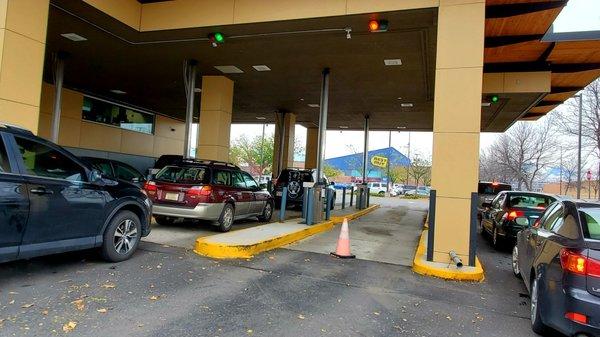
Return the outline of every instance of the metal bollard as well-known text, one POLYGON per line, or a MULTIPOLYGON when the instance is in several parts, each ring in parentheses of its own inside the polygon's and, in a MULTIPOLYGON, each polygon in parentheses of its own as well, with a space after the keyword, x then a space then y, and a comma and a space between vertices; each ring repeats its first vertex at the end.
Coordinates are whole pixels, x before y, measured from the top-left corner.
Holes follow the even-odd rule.
POLYGON ((330 218, 330 207, 332 200, 331 201, 333 193, 332 192, 328 187, 326 190, 325 202, 326 200, 325 205, 326 209, 325 210, 325 220, 329 220, 330 218))
POLYGON ((350 195, 351 193, 350 198, 349 206, 351 207, 353 206, 354 192, 354 186, 351 186, 350 195))
POLYGON ((312 188, 308 188, 307 191, 308 192, 307 194, 309 195, 307 199, 307 209, 306 224, 308 225, 312 225, 313 223, 313 201, 314 197, 312 195, 312 188))
POLYGON ((287 191, 288 191, 287 187, 283 187, 282 192, 282 196, 281 200, 280 211, 279 222, 284 222, 285 218, 285 214, 287 198, 287 191))
POLYGON ((450 251, 449 254, 451 259, 456 265, 459 268, 463 267, 463 265, 462 261, 458 255, 453 251, 450 251))
POLYGON ((307 208, 308 192, 308 188, 305 187, 304 190, 303 198, 302 211, 302 218, 306 220, 307 212, 307 208))
POLYGON ((366 193, 366 204, 365 208, 368 208, 370 205, 370 188, 367 188, 366 191, 367 195, 366 193))
POLYGON ((342 202, 341 209, 345 209, 346 192, 346 187, 342 187, 342 202))

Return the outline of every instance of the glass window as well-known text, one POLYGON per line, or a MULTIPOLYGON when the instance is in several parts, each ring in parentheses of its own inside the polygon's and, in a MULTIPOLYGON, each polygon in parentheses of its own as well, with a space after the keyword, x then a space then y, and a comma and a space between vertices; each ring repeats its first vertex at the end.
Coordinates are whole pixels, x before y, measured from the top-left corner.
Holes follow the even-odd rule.
POLYGON ((27 174, 37 176, 61 179, 65 179, 71 181, 85 181, 85 170, 78 164, 69 158, 57 151, 43 144, 16 136, 15 139, 21 153, 27 174))
POLYGON ((237 188, 246 188, 246 185, 242 176, 239 172, 232 172, 233 186, 237 188))
POLYGON ((514 208, 540 208, 544 209, 548 207, 548 205, 554 201, 554 199, 546 196, 526 195, 519 195, 511 194, 509 201, 509 207, 514 208))
POLYGON ((89 97, 84 97, 82 112, 82 118, 86 120, 120 127, 126 129, 149 134, 153 134, 154 124, 154 115, 136 110, 89 97))
POLYGON ((0 134, 0 172, 11 172, 11 169, 10 164, 5 146, 0 134))
POLYGON ((215 170, 213 174, 213 178, 212 183, 218 185, 231 186, 231 173, 230 171, 222 170, 215 170))
POLYGON ((600 208, 582 208, 578 211, 580 211, 580 216, 582 223, 584 237, 596 240, 600 240, 600 208))
POLYGON ((108 177, 113 177, 114 175, 113 170, 111 165, 107 160, 95 158, 87 157, 83 157, 80 159, 82 159, 89 164, 95 169, 99 170, 103 174, 108 177))
POLYGON ((143 176, 136 170, 132 167, 128 165, 121 163, 115 163, 115 169, 116 177, 123 180, 130 181, 131 181, 137 178, 139 182, 143 180, 143 176))
POLYGON ((505 193, 499 193, 496 198, 493 200, 492 205, 493 208, 501 208, 504 203, 505 197, 506 196, 505 193))
POLYGON ((188 167, 166 166, 156 174, 155 180, 188 184, 203 184, 208 182, 208 177, 207 171, 205 167, 188 167))
POLYGON ((546 218, 542 224, 541 227, 547 230, 551 230, 551 229, 557 222, 561 222, 563 221, 562 216, 563 214, 561 205, 553 208, 550 214, 548 214, 546 218))
POLYGON ((246 172, 242 172, 246 186, 249 189, 258 189, 258 185, 254 179, 247 173, 246 172))

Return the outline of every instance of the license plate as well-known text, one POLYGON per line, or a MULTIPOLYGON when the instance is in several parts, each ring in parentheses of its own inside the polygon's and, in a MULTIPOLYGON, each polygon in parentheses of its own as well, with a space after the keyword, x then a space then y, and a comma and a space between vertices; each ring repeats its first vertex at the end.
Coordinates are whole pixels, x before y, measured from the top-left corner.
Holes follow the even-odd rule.
POLYGON ((177 193, 166 193, 164 199, 174 201, 178 201, 179 199, 179 194, 177 193))
POLYGON ((282 192, 281 191, 277 191, 276 194, 276 196, 282 196, 282 192))

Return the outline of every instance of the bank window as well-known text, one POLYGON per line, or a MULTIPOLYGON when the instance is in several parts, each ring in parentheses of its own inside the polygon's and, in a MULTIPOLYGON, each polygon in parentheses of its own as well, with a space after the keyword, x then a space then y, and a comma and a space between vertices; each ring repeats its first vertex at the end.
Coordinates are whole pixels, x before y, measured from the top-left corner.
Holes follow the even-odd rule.
POLYGON ((84 97, 82 112, 82 118, 89 121, 106 124, 119 127, 125 129, 144 133, 148 134, 152 134, 154 129, 154 115, 100 100, 89 97, 84 97))

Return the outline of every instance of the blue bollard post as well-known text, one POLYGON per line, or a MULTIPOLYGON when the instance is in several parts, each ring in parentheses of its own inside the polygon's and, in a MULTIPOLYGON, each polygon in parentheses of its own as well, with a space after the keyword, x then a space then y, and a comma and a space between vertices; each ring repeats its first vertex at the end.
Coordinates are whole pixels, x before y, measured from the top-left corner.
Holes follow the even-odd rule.
POLYGON ((354 186, 352 186, 350 192, 350 199, 349 206, 351 207, 353 206, 354 192, 354 186))
POLYGON ((341 209, 345 209, 346 192, 346 187, 342 187, 342 193, 343 191, 342 198, 342 202, 341 209))
POLYGON ((307 214, 307 208, 308 192, 308 188, 303 188, 303 196, 302 213, 302 217, 306 222, 307 214))
POLYGON ((282 195, 280 209, 280 213, 279 220, 280 222, 284 222, 285 218, 285 214, 287 198, 287 187, 283 187, 282 191, 282 195))
POLYGON ((313 194, 313 190, 312 188, 308 188, 307 207, 307 211, 306 224, 308 225, 312 225, 313 223, 313 202, 314 198, 312 194, 313 194))

